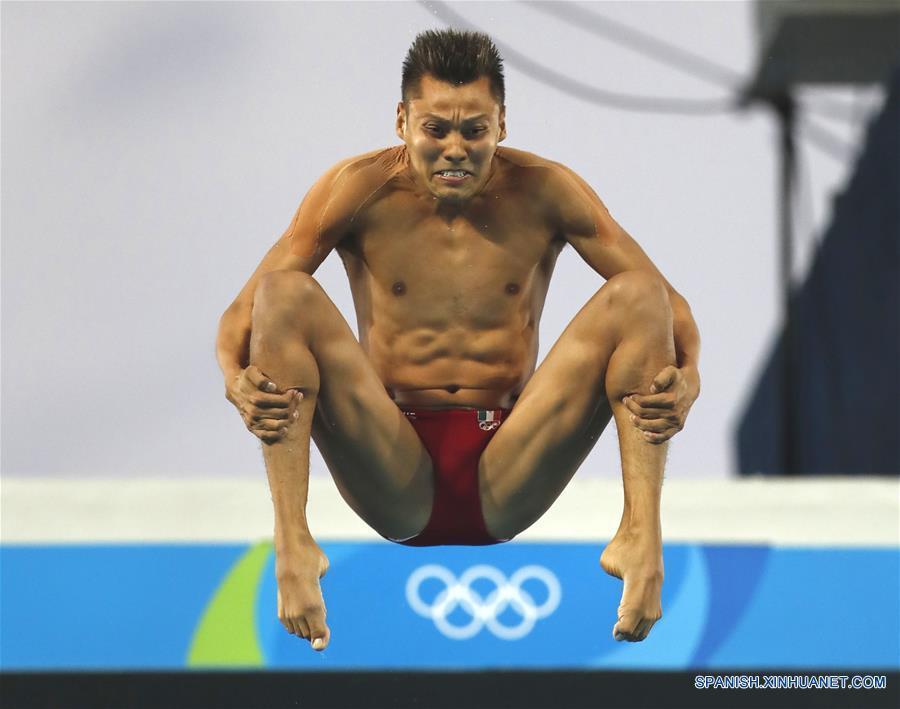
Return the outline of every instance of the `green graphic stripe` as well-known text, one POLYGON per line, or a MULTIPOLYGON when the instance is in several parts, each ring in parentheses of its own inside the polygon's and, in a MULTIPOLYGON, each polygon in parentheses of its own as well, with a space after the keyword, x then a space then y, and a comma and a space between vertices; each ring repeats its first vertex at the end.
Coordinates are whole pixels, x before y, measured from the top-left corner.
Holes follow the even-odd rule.
POLYGON ((262 573, 272 548, 271 542, 265 541, 251 546, 233 565, 207 605, 195 630, 187 660, 187 667, 208 666, 229 666, 262 667, 264 662, 255 627, 255 597, 262 573))

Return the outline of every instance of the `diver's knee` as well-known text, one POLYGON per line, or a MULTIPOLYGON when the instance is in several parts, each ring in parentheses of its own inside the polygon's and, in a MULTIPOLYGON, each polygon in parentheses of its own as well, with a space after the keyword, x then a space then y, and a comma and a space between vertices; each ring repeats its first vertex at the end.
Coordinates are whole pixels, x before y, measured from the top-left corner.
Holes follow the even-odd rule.
POLYGON ((262 276, 255 290, 251 317, 252 329, 274 322, 280 327, 293 323, 298 324, 310 319, 303 314, 316 312, 316 302, 325 292, 313 277, 306 273, 280 270, 270 272, 262 276))
POLYGON ((657 310, 671 307, 667 290, 664 281, 657 275, 651 272, 642 270, 630 270, 621 272, 610 278, 604 286, 607 293, 607 298, 611 306, 630 311, 641 309, 657 310))

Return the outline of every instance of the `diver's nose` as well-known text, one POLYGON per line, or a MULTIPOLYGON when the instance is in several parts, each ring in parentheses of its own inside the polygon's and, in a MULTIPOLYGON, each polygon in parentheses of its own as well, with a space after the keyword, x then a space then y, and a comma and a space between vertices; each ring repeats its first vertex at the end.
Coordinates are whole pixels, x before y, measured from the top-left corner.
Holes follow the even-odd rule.
POLYGON ((446 143, 443 157, 450 163, 459 164, 465 162, 467 155, 465 143, 461 135, 449 136, 446 143))

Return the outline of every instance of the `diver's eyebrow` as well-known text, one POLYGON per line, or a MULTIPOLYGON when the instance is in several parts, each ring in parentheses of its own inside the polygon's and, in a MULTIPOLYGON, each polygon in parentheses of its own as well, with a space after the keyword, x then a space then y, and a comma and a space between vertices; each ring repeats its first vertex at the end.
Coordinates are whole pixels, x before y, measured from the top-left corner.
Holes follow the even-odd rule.
MULTIPOLYGON (((429 119, 427 118, 436 119, 447 123, 451 120, 441 115, 430 113, 423 114, 423 119, 429 119)), ((463 122, 471 122, 482 119, 488 118, 488 114, 481 114, 463 119, 463 122)))

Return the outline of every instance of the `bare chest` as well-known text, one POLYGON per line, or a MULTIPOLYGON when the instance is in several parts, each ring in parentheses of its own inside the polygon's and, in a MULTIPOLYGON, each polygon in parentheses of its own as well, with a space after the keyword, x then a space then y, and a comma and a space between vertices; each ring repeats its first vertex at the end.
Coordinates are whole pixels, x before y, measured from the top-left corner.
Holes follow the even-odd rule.
POLYGON ((351 240, 345 260, 351 280, 366 280, 374 298, 389 296, 422 306, 421 300, 452 305, 477 308, 496 298, 524 297, 547 278, 558 249, 554 243, 552 231, 535 206, 519 195, 488 195, 464 213, 453 216, 435 215, 433 206, 408 193, 400 192, 382 200, 370 210, 364 226, 351 240))

